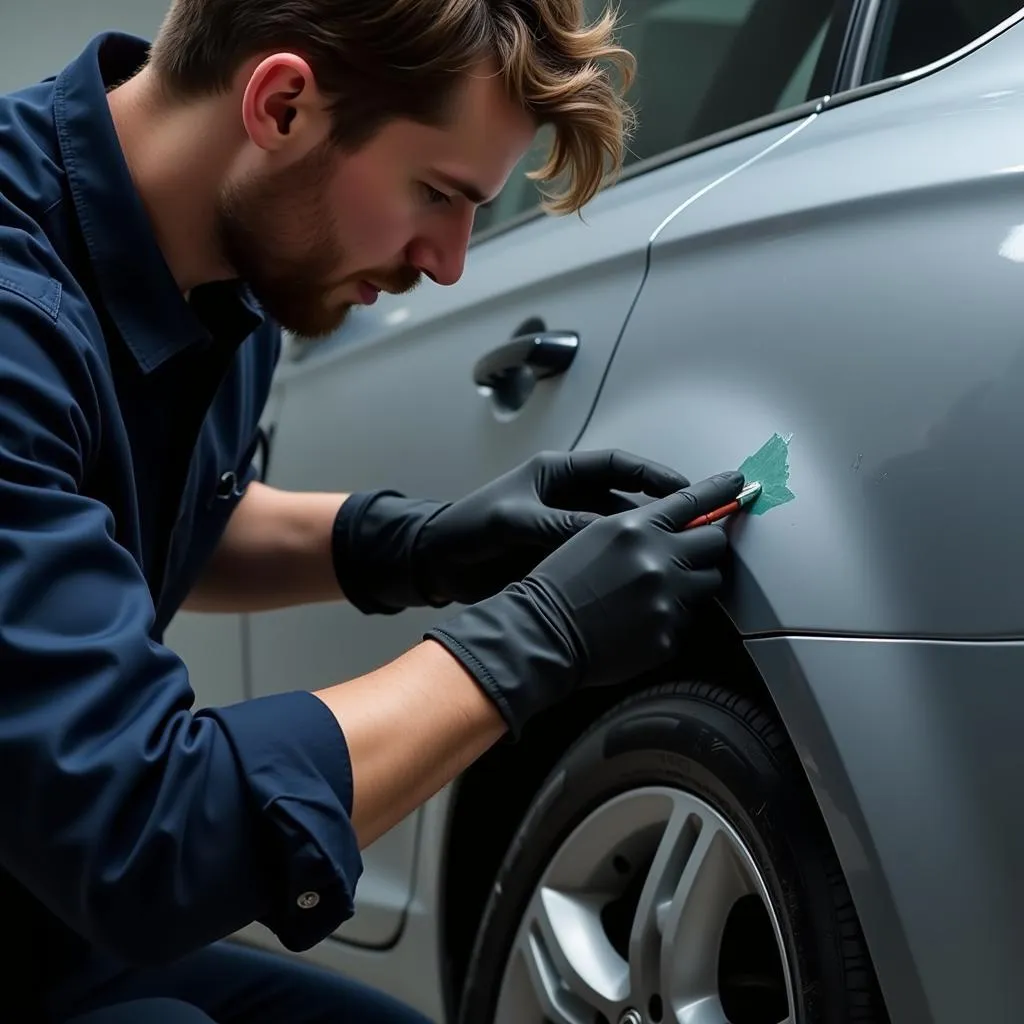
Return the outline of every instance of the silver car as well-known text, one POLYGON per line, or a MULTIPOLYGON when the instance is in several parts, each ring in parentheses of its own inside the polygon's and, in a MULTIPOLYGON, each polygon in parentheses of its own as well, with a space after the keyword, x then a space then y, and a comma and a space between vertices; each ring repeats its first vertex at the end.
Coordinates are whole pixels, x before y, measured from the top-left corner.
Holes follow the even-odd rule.
MULTIPOLYGON (((446 790, 367 850, 355 917, 305 957, 394 992, 438 1021, 465 1024, 964 1024, 1024 1021, 1024 542, 1019 511, 1024 494, 1024 31, 1016 0, 624 0, 624 41, 639 57, 639 125, 626 174, 577 218, 544 217, 526 169, 480 217, 463 281, 383 299, 317 345, 288 345, 265 418, 264 476, 272 485, 300 490, 390 487, 438 499, 458 497, 543 449, 623 447, 675 466, 695 479, 758 455, 780 503, 731 524, 735 555, 724 593, 694 630, 696 668, 581 697, 536 722, 518 743, 501 743, 446 790)), ((235 618, 179 616, 169 638, 190 665, 201 704, 352 678, 400 654, 444 611, 365 619, 349 607, 321 606, 235 618)), ((271 935, 254 928, 242 937, 278 949, 271 935)))

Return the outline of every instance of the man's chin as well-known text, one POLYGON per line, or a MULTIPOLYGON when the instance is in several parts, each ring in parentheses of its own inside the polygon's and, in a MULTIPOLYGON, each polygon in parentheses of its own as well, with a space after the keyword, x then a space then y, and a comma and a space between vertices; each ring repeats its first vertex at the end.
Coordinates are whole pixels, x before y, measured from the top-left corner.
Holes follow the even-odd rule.
POLYGON ((265 312, 282 327, 301 341, 310 342, 321 340, 336 332, 346 320, 352 307, 351 303, 327 307, 306 306, 302 309, 276 309, 264 303, 265 312))

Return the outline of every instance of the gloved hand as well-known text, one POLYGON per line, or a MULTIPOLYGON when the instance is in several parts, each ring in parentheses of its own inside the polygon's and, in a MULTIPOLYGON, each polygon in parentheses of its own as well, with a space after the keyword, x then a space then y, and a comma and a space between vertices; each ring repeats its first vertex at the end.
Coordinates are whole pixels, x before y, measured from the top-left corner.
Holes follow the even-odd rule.
POLYGON ((414 568, 428 597, 470 604, 495 594, 511 583, 521 581, 542 559, 599 517, 637 506, 635 501, 613 492, 641 492, 651 497, 664 497, 687 486, 688 480, 672 469, 619 450, 542 453, 466 497, 440 510, 424 524, 414 547, 414 568))
POLYGON ((425 633, 453 654, 495 702, 515 737, 529 718, 581 687, 622 683, 666 663, 681 652, 692 608, 711 597, 721 584, 719 565, 729 546, 723 528, 711 525, 680 532, 685 523, 734 499, 743 486, 743 475, 729 471, 659 500, 594 522, 549 555, 525 578, 425 633))
POLYGON ((663 497, 687 486, 687 479, 672 469, 619 450, 542 453, 456 502, 446 503, 407 498, 391 490, 352 495, 340 509, 334 528, 334 565, 341 586, 351 602, 365 612, 392 613, 407 607, 429 604, 438 607, 454 601, 469 604, 494 595, 510 583, 520 581, 542 559, 597 518, 635 507, 637 503, 615 491, 663 497))

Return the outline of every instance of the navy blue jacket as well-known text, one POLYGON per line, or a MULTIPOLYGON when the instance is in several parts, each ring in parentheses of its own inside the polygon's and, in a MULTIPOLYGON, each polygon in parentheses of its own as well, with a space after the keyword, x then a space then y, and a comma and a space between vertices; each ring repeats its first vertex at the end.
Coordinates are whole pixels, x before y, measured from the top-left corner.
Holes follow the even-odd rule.
POLYGON ((0 955, 0 986, 53 983, 90 948, 101 948, 129 963, 160 963, 261 920, 292 950, 314 945, 349 916, 361 862, 351 826, 352 777, 344 737, 329 710, 306 691, 270 696, 230 707, 195 711, 187 668, 162 642, 163 630, 196 580, 252 474, 255 435, 280 350, 280 333, 239 283, 208 284, 184 299, 165 264, 117 141, 105 89, 129 76, 146 58, 145 42, 112 33, 98 38, 57 77, 0 99, 0 928, 24 955, 0 955))

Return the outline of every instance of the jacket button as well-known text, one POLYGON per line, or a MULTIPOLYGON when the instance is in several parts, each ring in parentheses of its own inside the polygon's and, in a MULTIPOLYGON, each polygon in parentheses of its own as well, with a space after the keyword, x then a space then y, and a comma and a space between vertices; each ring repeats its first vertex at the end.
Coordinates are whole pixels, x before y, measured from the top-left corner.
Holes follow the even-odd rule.
POLYGON ((312 909, 316 907, 320 900, 319 894, 313 891, 309 891, 300 895, 297 900, 298 906, 302 909, 312 909))
POLYGON ((238 496, 237 487, 237 475, 232 471, 226 471, 220 476, 216 490, 216 497, 220 499, 225 500, 238 496))

